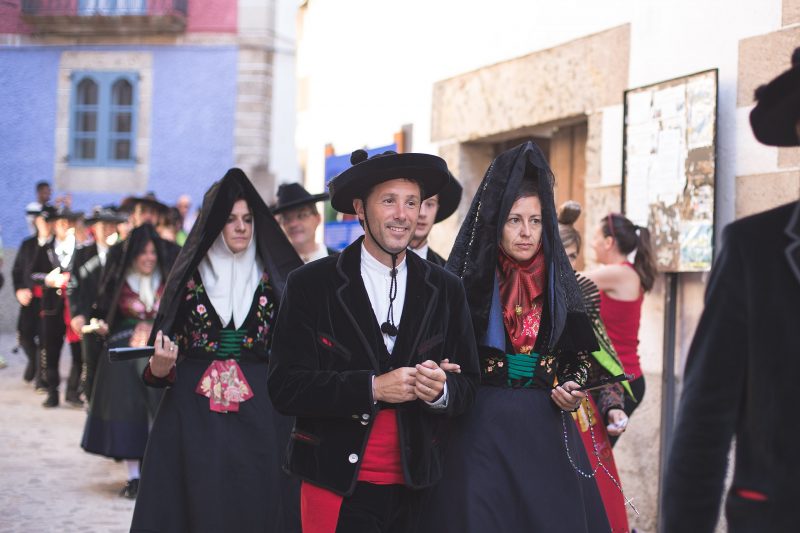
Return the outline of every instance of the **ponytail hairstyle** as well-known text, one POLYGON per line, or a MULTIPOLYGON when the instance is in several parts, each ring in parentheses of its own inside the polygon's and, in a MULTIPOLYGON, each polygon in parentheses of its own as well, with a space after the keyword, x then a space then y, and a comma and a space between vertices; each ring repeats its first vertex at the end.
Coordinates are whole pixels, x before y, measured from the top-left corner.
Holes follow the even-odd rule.
POLYGON ((645 292, 650 291, 654 284, 657 271, 654 254, 650 240, 650 234, 647 228, 635 225, 629 219, 618 213, 611 213, 602 219, 601 226, 604 237, 613 237, 617 249, 623 254, 627 255, 636 250, 633 266, 638 275, 645 292))
POLYGON ((565 249, 574 243, 578 253, 580 253, 582 244, 582 239, 580 234, 574 226, 582 211, 581 205, 577 202, 570 200, 560 206, 558 213, 559 236, 565 249))

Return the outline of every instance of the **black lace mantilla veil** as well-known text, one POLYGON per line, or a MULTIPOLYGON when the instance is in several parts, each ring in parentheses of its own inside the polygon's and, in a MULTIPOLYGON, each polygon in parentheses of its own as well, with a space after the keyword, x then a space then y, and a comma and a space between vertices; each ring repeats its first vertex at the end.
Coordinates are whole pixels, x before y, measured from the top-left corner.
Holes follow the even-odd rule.
MULTIPOLYGON (((178 256, 166 282, 161 305, 153 327, 149 345, 154 344, 156 332, 160 329, 170 335, 188 281, 225 225, 235 202, 241 198, 246 199, 253 213, 257 253, 268 275, 277 301, 279 301, 289 272, 301 266, 302 262, 256 189, 241 169, 231 168, 221 179, 213 184, 206 193, 198 216, 178 256)), ((248 299, 253 295, 242 295, 248 299)))
POLYGON ((464 285, 478 345, 486 345, 487 329, 497 326, 498 314, 492 308, 493 300, 497 302, 496 273, 498 261, 498 248, 503 226, 523 179, 537 179, 541 204, 543 228, 542 237, 546 263, 547 288, 545 305, 550 319, 543 321, 540 336, 545 335, 537 345, 541 354, 562 351, 576 353, 597 351, 598 346, 590 321, 586 313, 579 287, 559 236, 553 190, 554 176, 540 148, 530 141, 500 154, 489 167, 476 193, 445 267, 460 277, 464 285))

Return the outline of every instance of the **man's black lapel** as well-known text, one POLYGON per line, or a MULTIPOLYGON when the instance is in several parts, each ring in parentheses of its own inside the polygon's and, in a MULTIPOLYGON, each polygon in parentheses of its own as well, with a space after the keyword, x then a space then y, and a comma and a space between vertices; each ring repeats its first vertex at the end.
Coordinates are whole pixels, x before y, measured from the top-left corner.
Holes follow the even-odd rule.
POLYGON ((399 365, 407 365, 411 360, 425 330, 424 325, 429 322, 438 297, 439 289, 433 284, 429 280, 431 266, 424 260, 412 252, 406 252, 407 272, 407 286, 404 306, 399 326, 398 337, 392 355, 399 365))
POLYGON ((785 251, 787 259, 796 279, 800 284, 800 201, 798 201, 785 231, 791 240, 785 251))
POLYGON ((378 348, 375 337, 370 330, 374 328, 375 317, 364 286, 360 271, 361 251, 361 243, 362 239, 358 239, 342 251, 336 266, 339 277, 336 292, 337 298, 342 311, 353 327, 375 371, 380 373, 380 368, 376 354, 378 348))

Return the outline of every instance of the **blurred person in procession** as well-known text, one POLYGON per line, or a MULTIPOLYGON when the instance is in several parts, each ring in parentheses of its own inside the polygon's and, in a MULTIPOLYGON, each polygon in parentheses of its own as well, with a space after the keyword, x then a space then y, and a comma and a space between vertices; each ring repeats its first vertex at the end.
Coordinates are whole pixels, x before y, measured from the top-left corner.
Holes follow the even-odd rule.
POLYGON ((50 205, 52 190, 48 181, 40 181, 35 184, 36 200, 26 205, 26 218, 31 235, 37 235, 37 229, 34 220, 38 213, 40 213, 44 206, 50 205))
POLYGON ((366 234, 336 255, 318 259, 291 273, 278 316, 270 361, 269 387, 277 410, 297 418, 288 449, 288 470, 302 480, 301 510, 304 533, 389 532, 413 531, 417 521, 429 519, 419 514, 422 491, 440 479, 448 419, 464 412, 471 405, 478 379, 475 347, 463 289, 458 280, 443 269, 407 251, 422 201, 441 190, 448 178, 446 163, 441 158, 427 154, 386 152, 369 158, 363 149, 351 154, 352 166, 330 182, 332 208, 342 213, 358 215, 366 234), (445 372, 440 365, 449 361, 461 372, 445 372))
POLYGON ((423 201, 420 210, 414 235, 409 245, 409 249, 421 257, 443 267, 446 261, 442 256, 431 249, 428 243, 429 234, 435 224, 448 218, 456 211, 461 200, 463 189, 451 172, 448 181, 441 192, 423 201))
MULTIPOLYGON (((151 224, 145 223, 132 231, 128 239, 117 245, 121 250, 121 260, 114 264, 106 262, 92 314, 100 323, 95 333, 104 337, 108 348, 145 346, 161 302, 165 281, 175 257, 169 243, 159 238, 151 224)), ((141 359, 113 362, 103 353, 98 360, 81 446, 85 451, 117 460, 124 460, 128 471, 128 480, 120 495, 131 499, 135 498, 138 491, 140 462, 144 454, 150 428, 161 396, 160 391, 146 387, 140 378, 147 362, 141 359)))
POLYGON ((322 219, 316 204, 329 198, 327 193, 312 195, 299 183, 280 184, 277 194, 277 203, 272 207, 272 211, 301 259, 306 263, 332 255, 335 251, 316 241, 316 233, 322 219))
MULTIPOLYGON (((580 273, 595 284, 600 292, 600 317, 616 352, 623 365, 625 372, 635 377, 629 383, 632 393, 624 396, 624 411, 629 418, 641 403, 645 394, 645 379, 641 368, 638 350, 641 313, 645 293, 653 288, 657 272, 649 231, 646 227, 638 226, 619 213, 608 213, 596 228, 591 244, 599 266, 580 273), (633 264, 627 259, 634 253, 633 264)), ((619 436, 610 435, 612 447, 619 436)))
MULTIPOLYGON (((796 409, 795 392, 800 363, 800 200, 731 222, 723 231, 722 246, 712 268, 706 289, 705 306, 687 357, 680 401, 666 467, 661 505, 665 533, 690 531, 715 532, 726 479, 731 442, 735 438, 733 475, 724 503, 728 532, 797 531, 800 520, 797 480, 800 476, 800 461, 797 457, 800 430, 794 420, 796 409)), ((800 147, 800 47, 792 55, 790 69, 755 91, 756 105, 749 116, 755 138, 768 146, 800 147)))
POLYGON ((434 533, 484 533, 490 531, 521 533, 536 531, 604 532, 611 531, 597 485, 582 481, 592 470, 572 416, 588 395, 578 389, 588 381, 591 353, 599 348, 573 272, 560 240, 553 197, 554 177, 541 150, 529 141, 500 154, 490 165, 461 227, 446 266, 463 281, 478 350, 481 379, 473 409, 453 422, 441 481, 431 489, 420 531, 434 533), (436 512, 446 508, 458 509, 453 513, 436 512))
POLYGON ((130 214, 129 219, 133 228, 139 227, 146 222, 156 227, 158 224, 161 216, 168 211, 167 205, 158 200, 155 194, 151 191, 142 196, 130 196, 123 199, 120 206, 120 210, 130 214))
POLYGON ((127 218, 108 208, 96 208, 85 221, 93 237, 92 242, 78 247, 75 252, 74 264, 68 285, 68 296, 71 319, 70 326, 73 332, 80 337, 81 343, 83 366, 82 378, 84 395, 90 400, 98 360, 105 340, 96 333, 97 325, 89 323, 93 306, 99 293, 101 272, 105 265, 109 248, 117 241, 117 224, 127 218))
POLYGON ((198 218, 172 269, 148 344, 155 347, 155 354, 146 362, 142 378, 153 390, 166 389, 151 432, 143 464, 141 483, 131 526, 131 532, 191 532, 254 531, 299 532, 299 483, 281 470, 281 461, 289 436, 292 420, 275 412, 268 393, 267 367, 278 305, 288 273, 303 264, 247 176, 235 167, 206 192, 198 218))
POLYGON ((185 242, 186 235, 182 233, 181 224, 182 222, 179 211, 173 207, 160 214, 158 222, 156 226, 156 230, 160 237, 168 241, 173 242, 180 246, 185 242))
POLYGON ((40 364, 41 320, 40 314, 43 289, 42 285, 34 283, 32 276, 32 271, 39 249, 48 243, 52 234, 52 222, 50 218, 55 212, 55 208, 46 204, 37 211, 27 213, 32 216, 36 229, 36 234, 23 240, 19 247, 12 269, 12 280, 15 296, 20 306, 17 327, 17 342, 27 357, 27 364, 22 378, 27 382, 35 381, 36 389, 44 390, 44 379, 40 364))
MULTIPOLYGON (((573 415, 594 474, 593 478, 600 492, 613 533, 629 532, 625 500, 609 436, 619 436, 627 427, 628 416, 624 411, 624 394, 633 394, 627 382, 609 384, 591 392, 573 415)), ((603 379, 624 374, 623 367, 607 334, 600 315, 600 297, 598 288, 591 280, 576 272, 584 303, 599 345, 599 350, 591 353, 589 373, 589 382, 596 383, 603 379)), ((581 213, 580 203, 569 201, 560 207, 558 215, 559 236, 573 270, 581 253, 582 239, 574 225, 581 213)))
POLYGON ((189 195, 184 194, 179 197, 175 206, 179 213, 181 218, 181 230, 184 236, 188 236, 194 223, 197 219, 198 213, 196 210, 192 210, 192 201, 189 195))
POLYGON ((82 364, 80 338, 68 327, 71 319, 67 302, 67 288, 74 262, 74 253, 76 246, 74 230, 74 222, 82 216, 82 212, 75 212, 66 207, 60 207, 48 217, 52 222, 52 235, 44 245, 38 248, 31 270, 31 278, 34 284, 42 287, 40 341, 40 363, 47 389, 47 397, 42 406, 49 408, 59 406, 59 396, 58 392, 60 383, 59 364, 61 351, 65 340, 69 343, 72 363, 67 382, 65 401, 75 407, 81 406, 80 387, 82 364))
MULTIPOLYGON (((116 271, 120 268, 118 264, 123 259, 124 249, 122 245, 128 238, 126 233, 130 234, 133 230, 145 224, 149 224, 155 229, 162 215, 168 211, 167 206, 156 198, 155 193, 149 192, 143 196, 133 196, 123 199, 118 211, 122 213, 128 213, 128 223, 122 222, 117 224, 117 230, 118 236, 114 244, 109 249, 106 256, 106 264, 105 269, 116 271)), ((163 264, 172 264, 180 249, 178 245, 173 242, 162 238, 157 234, 156 246, 164 251, 166 257, 162 259, 163 264)))

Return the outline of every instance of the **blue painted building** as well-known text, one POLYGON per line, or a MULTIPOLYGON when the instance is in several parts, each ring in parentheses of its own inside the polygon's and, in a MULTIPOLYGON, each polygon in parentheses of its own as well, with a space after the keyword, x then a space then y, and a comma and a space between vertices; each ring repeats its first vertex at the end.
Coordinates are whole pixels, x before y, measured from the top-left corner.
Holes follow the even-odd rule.
MULTIPOLYGON (((70 194, 73 209, 88 210, 97 205, 120 202, 121 197, 153 191, 163 201, 172 205, 181 194, 189 194, 198 208, 205 190, 231 166, 242 167, 265 197, 272 197, 276 174, 269 161, 272 136, 274 33, 274 2, 210 0, 162 0, 138 1, 82 0, 76 3, 53 0, 22 0, 0 3, 0 198, 0 229, 6 254, 4 268, 8 281, 14 250, 29 233, 24 207, 35 198, 35 184, 43 179, 51 184, 54 197, 70 194)), ((0 317, 0 330, 9 328, 8 316, 0 317)), ((0 303, 5 303, 10 292, 3 291, 0 303)))

